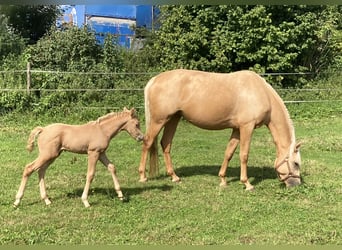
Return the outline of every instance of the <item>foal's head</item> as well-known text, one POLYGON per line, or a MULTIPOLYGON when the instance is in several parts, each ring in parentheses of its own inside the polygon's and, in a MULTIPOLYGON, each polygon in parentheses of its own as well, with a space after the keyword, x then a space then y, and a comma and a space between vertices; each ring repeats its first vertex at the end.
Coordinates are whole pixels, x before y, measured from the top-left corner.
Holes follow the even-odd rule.
POLYGON ((287 187, 292 187, 301 184, 300 169, 301 162, 301 158, 299 149, 300 147, 300 143, 299 143, 295 145, 294 149, 290 149, 289 155, 284 159, 278 163, 277 164, 275 168, 278 176, 279 180, 285 183, 287 187))
POLYGON ((132 137, 136 140, 138 141, 142 141, 144 138, 144 136, 140 129, 140 123, 136 113, 136 111, 133 107, 131 110, 126 110, 128 109, 124 108, 124 112, 129 112, 130 118, 121 129, 127 131, 130 135, 132 137))

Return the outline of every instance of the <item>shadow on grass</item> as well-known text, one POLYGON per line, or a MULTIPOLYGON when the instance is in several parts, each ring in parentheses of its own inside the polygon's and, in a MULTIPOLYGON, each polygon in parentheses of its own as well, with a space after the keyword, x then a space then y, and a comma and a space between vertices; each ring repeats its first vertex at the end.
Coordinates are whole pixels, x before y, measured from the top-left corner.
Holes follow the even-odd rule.
MULTIPOLYGON (((142 185, 141 187, 123 188, 121 189, 126 199, 129 199, 130 196, 138 195, 143 192, 150 190, 159 190, 165 192, 170 190, 174 187, 172 185, 168 185, 165 184, 161 185, 152 185, 146 186, 148 185, 142 185)), ((117 195, 114 189, 115 188, 91 188, 89 191, 89 196, 94 195, 102 195, 107 196, 111 198, 117 198, 117 195)), ((83 188, 78 188, 73 191, 74 192, 69 192, 66 197, 73 198, 79 198, 81 197, 83 192, 83 188)))
MULTIPOLYGON (((218 177, 218 173, 221 166, 199 165, 201 166, 184 166, 180 167, 175 170, 176 174, 181 178, 183 177, 187 177, 199 175, 210 175, 218 177)), ((277 180, 277 176, 275 170, 271 167, 267 166, 259 167, 249 166, 247 172, 248 170, 248 176, 250 181, 252 185, 256 185, 264 180, 269 179, 273 179, 277 180)), ((240 167, 228 167, 227 169, 226 176, 229 182, 233 182, 240 181, 240 167)))

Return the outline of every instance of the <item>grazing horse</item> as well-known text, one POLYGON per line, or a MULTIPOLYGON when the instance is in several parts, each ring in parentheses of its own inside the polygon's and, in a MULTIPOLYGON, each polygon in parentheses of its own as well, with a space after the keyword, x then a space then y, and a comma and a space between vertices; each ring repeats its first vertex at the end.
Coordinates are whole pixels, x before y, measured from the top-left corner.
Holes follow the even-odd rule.
POLYGON ((275 169, 280 180, 289 187, 301 184, 300 172, 299 168, 301 163, 299 148, 301 144, 296 144, 294 128, 286 108, 282 100, 273 88, 261 77, 257 74, 247 70, 230 73, 212 73, 190 70, 179 69, 161 73, 150 80, 144 89, 145 101, 146 133, 142 149, 139 171, 141 183, 147 181, 145 172, 148 152, 150 152, 150 176, 155 176, 157 172, 157 140, 159 132, 164 128, 161 143, 167 172, 175 183, 181 180, 174 172, 170 154, 171 146, 178 122, 182 116, 192 124, 201 128, 211 130, 217 130, 232 128, 232 133, 228 144, 226 148, 223 162, 219 171, 220 185, 225 187, 226 183, 225 177, 227 166, 233 155, 238 144, 240 143, 240 162, 241 166, 240 181, 245 184, 246 190, 251 190, 255 188, 249 183, 247 173, 247 163, 253 129, 265 125, 269 128, 276 146, 276 151, 275 169))
POLYGON ((89 207, 88 196, 88 192, 95 173, 95 165, 99 159, 108 169, 112 176, 114 187, 119 199, 123 200, 123 196, 116 173, 115 167, 108 159, 105 152, 109 145, 111 139, 121 131, 126 130, 136 141, 141 141, 144 137, 140 129, 139 121, 136 114, 135 109, 127 110, 125 107, 122 112, 116 113, 110 113, 86 124, 80 125, 70 125, 58 123, 52 124, 45 127, 35 127, 30 134, 28 141, 27 148, 30 152, 33 150, 35 138, 39 135, 37 142, 38 142, 39 154, 37 158, 26 166, 23 172, 21 183, 13 206, 18 206, 23 196, 26 184, 29 177, 34 171, 38 170, 40 193, 41 197, 47 205, 51 204, 46 192, 44 178, 46 170, 51 163, 60 155, 62 151, 68 151, 83 154, 88 154, 88 168, 85 187, 82 196, 82 200, 86 208, 89 207))

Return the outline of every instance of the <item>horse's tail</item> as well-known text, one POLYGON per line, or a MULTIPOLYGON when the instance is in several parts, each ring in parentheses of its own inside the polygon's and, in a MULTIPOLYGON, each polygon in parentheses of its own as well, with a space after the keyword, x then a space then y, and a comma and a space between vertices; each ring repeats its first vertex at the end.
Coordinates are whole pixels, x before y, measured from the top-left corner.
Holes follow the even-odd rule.
MULTIPOLYGON (((158 142, 158 136, 156 136, 149 150, 150 156, 150 161, 149 176, 153 178, 154 177, 156 177, 159 173, 158 151, 158 145, 157 140, 158 142)), ((151 117, 149 103, 148 91, 149 87, 154 81, 155 77, 153 77, 148 83, 145 88, 144 92, 145 106, 145 118, 146 128, 146 132, 148 132, 150 125, 151 117)))
POLYGON ((35 138, 43 131, 43 127, 37 126, 39 127, 35 127, 31 132, 29 136, 26 148, 29 152, 33 152, 32 151, 34 147, 35 138))

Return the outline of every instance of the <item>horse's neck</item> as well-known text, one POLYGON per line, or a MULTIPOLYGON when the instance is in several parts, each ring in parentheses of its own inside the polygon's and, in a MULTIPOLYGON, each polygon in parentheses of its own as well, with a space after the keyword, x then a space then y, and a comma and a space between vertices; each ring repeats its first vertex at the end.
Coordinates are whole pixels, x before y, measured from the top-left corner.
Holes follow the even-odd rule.
POLYGON ((107 137, 111 138, 115 136, 121 129, 127 121, 127 117, 125 116, 121 116, 119 117, 115 117, 109 118, 100 122, 100 126, 103 132, 107 137))
POLYGON ((275 112, 271 115, 271 119, 269 125, 268 123, 268 128, 269 128, 275 143, 277 151, 277 158, 283 158, 287 157, 290 151, 290 146, 294 143, 295 139, 294 131, 292 123, 288 115, 286 108, 280 108, 281 112, 275 112))

